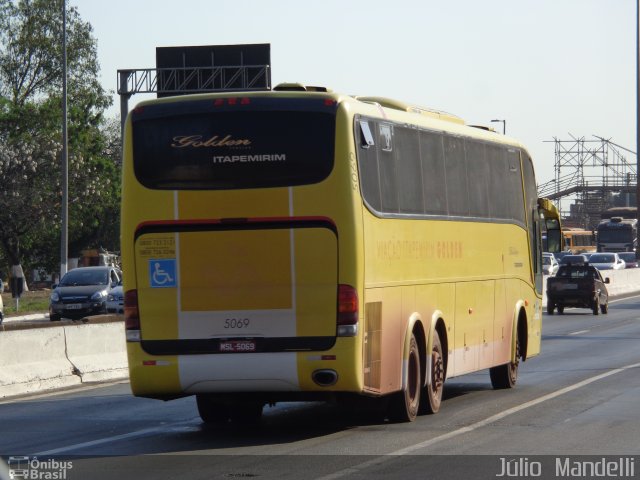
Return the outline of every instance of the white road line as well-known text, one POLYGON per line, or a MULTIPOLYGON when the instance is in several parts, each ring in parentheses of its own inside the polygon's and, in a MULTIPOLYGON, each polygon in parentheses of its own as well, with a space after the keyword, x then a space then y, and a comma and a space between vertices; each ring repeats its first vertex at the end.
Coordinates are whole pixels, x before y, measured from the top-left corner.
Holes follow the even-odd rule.
POLYGON ((191 424, 195 421, 192 418, 192 420, 154 427, 118 435, 81 443, 66 446, 55 449, 40 452, 32 454, 34 456, 44 456, 70 452, 89 447, 111 443, 121 440, 129 439, 168 431, 169 430, 173 431, 180 427, 191 424))
POLYGON ((567 334, 569 335, 577 335, 590 332, 590 330, 579 330, 581 331, 571 332, 567 334))
POLYGON ((640 367, 640 363, 630 365, 615 369, 586 379, 582 381, 522 404, 499 413, 473 424, 422 442, 384 455, 352 467, 319 478, 318 480, 333 480, 358 473, 362 474, 362 471, 369 468, 383 463, 397 456, 409 455, 417 451, 434 445, 466 433, 468 433, 496 422, 506 417, 518 412, 555 398, 607 377, 623 372, 627 370, 640 367))

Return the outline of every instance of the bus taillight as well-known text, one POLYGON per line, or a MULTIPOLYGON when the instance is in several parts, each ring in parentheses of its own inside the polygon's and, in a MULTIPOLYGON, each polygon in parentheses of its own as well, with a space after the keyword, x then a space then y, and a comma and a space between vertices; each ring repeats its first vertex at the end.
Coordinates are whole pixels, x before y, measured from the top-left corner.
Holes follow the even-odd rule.
POLYGON ((140 341, 140 323, 138 305, 137 289, 126 291, 124 297, 124 308, 125 324, 127 341, 135 342, 140 341))
POLYGON ((357 326, 359 314, 358 309, 358 297, 356 289, 349 285, 344 285, 342 284, 338 286, 338 303, 337 326, 337 336, 341 336, 345 337, 350 336, 355 336, 357 333, 357 326))

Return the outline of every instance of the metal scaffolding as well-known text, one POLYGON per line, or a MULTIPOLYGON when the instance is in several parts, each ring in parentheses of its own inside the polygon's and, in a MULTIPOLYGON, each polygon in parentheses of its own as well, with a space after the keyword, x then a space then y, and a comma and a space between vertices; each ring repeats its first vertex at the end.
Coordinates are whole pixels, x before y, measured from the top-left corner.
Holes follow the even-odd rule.
POLYGON ((567 226, 572 226, 591 229, 596 227, 604 210, 616 206, 636 206, 635 194, 637 182, 636 153, 605 138, 594 135, 592 139, 579 138, 569 134, 572 140, 561 140, 554 137, 555 148, 554 179, 538 186, 539 196, 549 198, 555 201, 567 226), (569 208, 564 208, 563 203, 569 204, 569 208), (627 156, 633 156, 630 161, 627 156))

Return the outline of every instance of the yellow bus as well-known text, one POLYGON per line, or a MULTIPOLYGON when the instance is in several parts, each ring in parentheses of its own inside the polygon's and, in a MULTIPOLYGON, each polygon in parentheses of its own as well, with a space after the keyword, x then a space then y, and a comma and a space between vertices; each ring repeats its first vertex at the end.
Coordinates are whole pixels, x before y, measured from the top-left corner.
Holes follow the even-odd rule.
POLYGON ((576 229, 572 228, 563 228, 562 231, 564 239, 564 250, 569 251, 573 254, 596 252, 596 236, 594 232, 589 230, 576 229))
POLYGON ((419 413, 438 412, 445 379, 488 368, 494 388, 514 387, 519 361, 539 354, 541 338, 542 271, 540 231, 545 227, 551 251, 560 249, 561 233, 558 214, 551 202, 537 197, 533 164, 524 146, 495 132, 467 126, 457 117, 383 98, 349 96, 298 84, 285 84, 264 92, 233 92, 166 98, 143 102, 128 115, 125 128, 121 230, 127 340, 131 387, 134 395, 166 400, 195 394, 199 413, 204 422, 259 419, 264 405, 282 401, 317 400, 357 402, 376 397, 394 421, 413 421, 419 413))

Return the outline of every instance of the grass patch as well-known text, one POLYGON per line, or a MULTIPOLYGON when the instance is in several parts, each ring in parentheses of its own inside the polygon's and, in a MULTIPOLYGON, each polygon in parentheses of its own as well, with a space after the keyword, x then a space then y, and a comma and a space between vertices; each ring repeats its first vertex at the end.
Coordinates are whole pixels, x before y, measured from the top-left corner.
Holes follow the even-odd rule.
POLYGON ((40 290, 36 291, 31 291, 23 293, 19 300, 19 307, 16 313, 16 304, 9 291, 2 294, 2 298, 4 306, 4 313, 5 317, 18 314, 19 315, 24 315, 38 313, 48 313, 50 290, 40 290))

